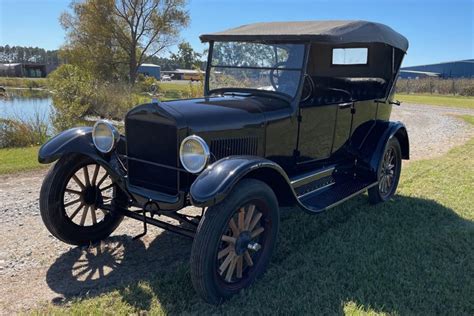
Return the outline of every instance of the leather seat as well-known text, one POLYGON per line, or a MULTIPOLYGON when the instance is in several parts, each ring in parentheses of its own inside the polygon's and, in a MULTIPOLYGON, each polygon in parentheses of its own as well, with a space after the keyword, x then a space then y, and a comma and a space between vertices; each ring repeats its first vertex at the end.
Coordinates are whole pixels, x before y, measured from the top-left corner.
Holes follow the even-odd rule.
POLYGON ((315 87, 313 101, 314 105, 323 105, 348 102, 352 100, 367 100, 380 98, 385 94, 386 84, 386 80, 379 78, 338 77, 337 78, 329 77, 312 76, 315 87))

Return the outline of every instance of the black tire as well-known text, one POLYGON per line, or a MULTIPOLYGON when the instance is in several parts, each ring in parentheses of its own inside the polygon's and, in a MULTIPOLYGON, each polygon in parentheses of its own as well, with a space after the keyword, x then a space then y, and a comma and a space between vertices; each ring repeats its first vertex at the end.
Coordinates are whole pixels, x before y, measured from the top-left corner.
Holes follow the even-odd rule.
MULTIPOLYGON (((265 272, 275 246, 278 232, 279 220, 279 212, 277 199, 272 189, 263 182, 253 179, 244 179, 238 183, 229 195, 220 203, 207 209, 199 225, 195 239, 193 243, 190 262, 192 283, 197 293, 207 302, 213 304, 218 304, 250 285, 265 272), (225 250, 222 246, 223 235, 232 234, 229 224, 239 212, 250 218, 248 222, 253 222, 257 216, 260 228, 253 230, 256 226, 248 225, 242 230, 233 248, 236 264, 230 262, 229 266, 238 266, 240 261, 240 277, 237 271, 234 280, 227 280, 227 275, 224 280, 224 271, 219 272, 219 263, 218 254, 225 250), (247 250, 250 245, 239 243, 246 234, 253 234, 257 229, 264 232, 258 236, 258 243, 251 243, 262 247, 258 250, 247 250), (246 259, 246 255, 250 255, 250 259, 246 259)), ((229 243, 227 249, 233 245, 229 243)), ((240 216, 239 220, 238 225, 240 229, 240 216)), ((233 278, 233 271, 230 276, 233 278)))
MULTIPOLYGON (((96 223, 89 226, 82 226, 75 223, 67 214, 64 202, 64 197, 67 185, 73 176, 77 171, 86 166, 95 164, 95 161, 86 156, 80 155, 70 155, 61 158, 49 171, 43 182, 40 193, 40 211, 43 222, 51 234, 63 242, 73 245, 88 245, 97 242, 106 238, 115 230, 124 217, 114 212, 104 212, 103 218, 96 223)), ((113 199, 115 200, 118 195, 118 189, 113 187, 113 199)), ((94 216, 94 222, 97 221, 95 215, 94 216)))
POLYGON ((401 170, 402 161, 401 156, 401 149, 399 141, 396 137, 392 137, 388 142, 379 163, 377 174, 379 184, 369 189, 368 192, 369 200, 371 204, 375 204, 389 200, 395 193, 397 189, 399 181, 401 170), (393 156, 393 168, 388 168, 386 164, 388 157, 392 152, 393 156))

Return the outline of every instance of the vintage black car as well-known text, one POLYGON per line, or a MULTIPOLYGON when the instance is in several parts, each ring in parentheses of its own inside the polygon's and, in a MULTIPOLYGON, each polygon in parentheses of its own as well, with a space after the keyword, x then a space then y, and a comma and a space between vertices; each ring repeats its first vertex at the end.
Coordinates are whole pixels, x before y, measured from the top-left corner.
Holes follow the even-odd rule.
POLYGON ((217 33, 202 35, 200 40, 210 43, 203 98, 158 102, 140 105, 129 111, 125 118, 125 134, 121 135, 109 121, 101 120, 92 127, 79 127, 62 132, 43 146, 38 154, 41 164, 56 161, 47 175, 41 188, 40 205, 42 218, 49 231, 60 240, 75 245, 87 245, 107 238, 126 216, 143 221, 145 234, 148 223, 193 239, 190 266, 193 286, 202 298, 211 303, 218 303, 250 285, 265 271, 276 242, 279 225, 279 207, 296 206, 309 213, 318 214, 367 190, 371 204, 391 199, 396 190, 401 172, 401 159, 409 159, 409 142, 406 128, 402 123, 389 121, 393 102, 393 89, 408 43, 404 37, 385 25, 363 21, 310 21, 250 24, 217 33), (192 216, 179 211, 190 205, 202 208, 202 214, 192 216), (178 221, 176 225, 164 220, 167 216, 178 221))

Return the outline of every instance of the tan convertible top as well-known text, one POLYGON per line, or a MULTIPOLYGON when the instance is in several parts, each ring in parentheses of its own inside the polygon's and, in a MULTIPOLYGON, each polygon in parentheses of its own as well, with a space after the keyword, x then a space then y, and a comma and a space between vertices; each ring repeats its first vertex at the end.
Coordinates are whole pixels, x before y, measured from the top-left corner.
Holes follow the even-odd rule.
POLYGON ((212 41, 295 41, 316 42, 336 44, 365 43, 384 43, 404 51, 408 50, 408 40, 403 36, 384 24, 365 21, 300 21, 298 22, 264 22, 244 25, 224 31, 208 34, 204 34, 200 36, 201 41, 205 42, 212 41))

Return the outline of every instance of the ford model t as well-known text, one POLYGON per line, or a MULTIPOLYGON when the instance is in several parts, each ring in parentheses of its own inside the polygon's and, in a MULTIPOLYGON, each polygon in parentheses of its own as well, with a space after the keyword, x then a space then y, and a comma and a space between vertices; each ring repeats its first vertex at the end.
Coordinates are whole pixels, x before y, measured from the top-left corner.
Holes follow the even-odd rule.
POLYGON ((91 127, 79 127, 62 132, 43 146, 39 153, 39 162, 46 163, 57 161, 45 178, 41 191, 40 205, 43 221, 52 234, 66 243, 84 245, 106 239, 126 216, 142 221, 156 226, 194 239, 190 262, 192 282, 197 292, 208 302, 217 303, 251 284, 264 273, 277 240, 280 206, 295 206, 309 213, 319 214, 367 190, 370 203, 387 201, 396 191, 401 169, 401 159, 409 159, 409 140, 403 123, 390 121, 394 85, 408 44, 407 39, 385 25, 363 21, 308 21, 252 24, 200 37, 209 47, 203 98, 159 102, 155 101, 135 107, 125 116, 125 132, 122 136, 110 122, 102 120, 91 127), (187 215, 179 211, 188 206, 202 207, 202 215, 187 215))

